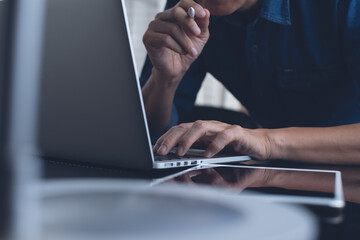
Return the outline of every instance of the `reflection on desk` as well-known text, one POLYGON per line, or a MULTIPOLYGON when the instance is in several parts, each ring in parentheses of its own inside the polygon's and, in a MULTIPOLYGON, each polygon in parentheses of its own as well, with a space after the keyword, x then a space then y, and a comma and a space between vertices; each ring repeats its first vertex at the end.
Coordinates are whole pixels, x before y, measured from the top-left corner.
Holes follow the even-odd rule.
POLYGON ((344 204, 340 172, 334 171, 295 169, 268 168, 260 167, 223 165, 205 165, 190 169, 178 174, 164 178, 164 182, 174 182, 194 185, 192 184, 210 185, 218 188, 229 189, 236 192, 250 192, 262 193, 258 195, 262 200, 314 205, 326 206, 336 208, 342 208, 344 204))
POLYGON ((351 166, 318 165, 311 164, 291 163, 287 161, 269 161, 269 163, 264 163, 258 162, 254 164, 258 165, 261 164, 274 167, 289 168, 287 167, 296 168, 319 169, 324 169, 340 171, 342 174, 342 179, 345 199, 346 201, 346 205, 343 211, 343 222, 336 224, 332 224, 325 222, 321 221, 321 230, 320 234, 319 239, 324 240, 340 239, 345 240, 356 240, 360 239, 360 230, 359 226, 360 220, 360 166, 355 165, 351 166))

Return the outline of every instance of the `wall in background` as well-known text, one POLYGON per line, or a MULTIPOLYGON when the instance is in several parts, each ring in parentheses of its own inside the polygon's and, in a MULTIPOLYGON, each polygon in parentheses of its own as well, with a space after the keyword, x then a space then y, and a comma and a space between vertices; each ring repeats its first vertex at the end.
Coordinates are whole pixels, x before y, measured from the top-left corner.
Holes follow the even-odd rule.
MULTIPOLYGON (((130 30, 138 73, 140 73, 143 65, 146 54, 145 48, 143 45, 142 38, 148 26, 149 22, 153 20, 156 14, 164 9, 166 0, 125 0, 125 3, 129 20, 130 30)), ((196 101, 196 105, 202 105, 220 107, 235 110, 241 110, 241 105, 233 95, 224 88, 222 84, 215 79, 212 75, 208 74, 207 75, 199 92, 196 101)))

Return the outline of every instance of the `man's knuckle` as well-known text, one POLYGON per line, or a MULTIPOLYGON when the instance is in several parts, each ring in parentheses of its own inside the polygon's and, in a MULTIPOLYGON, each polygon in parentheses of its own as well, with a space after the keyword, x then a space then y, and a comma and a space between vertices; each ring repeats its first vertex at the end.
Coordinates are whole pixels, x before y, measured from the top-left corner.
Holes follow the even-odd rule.
POLYGON ((186 124, 181 124, 177 126, 177 129, 181 131, 186 130, 188 128, 186 124))
POLYGON ((175 126, 172 126, 168 131, 168 132, 176 130, 179 126, 179 125, 175 126))
POLYGON ((184 5, 184 6, 188 4, 189 3, 191 2, 188 0, 181 0, 179 3, 179 5, 184 5))
POLYGON ((170 42, 171 41, 171 37, 168 35, 163 35, 161 38, 161 43, 165 45, 166 44, 170 42))
POLYGON ((230 127, 234 130, 240 130, 243 128, 241 126, 237 125, 233 125, 230 127))
POLYGON ((170 138, 166 139, 162 142, 162 145, 169 146, 172 144, 172 139, 170 138))
POLYGON ((149 22, 148 27, 148 28, 152 28, 154 26, 155 20, 153 20, 149 22))
POLYGON ((234 135, 237 134, 237 135, 241 134, 244 130, 241 126, 237 125, 232 125, 230 128, 230 129, 234 135))
POLYGON ((220 139, 225 140, 231 139, 233 134, 232 135, 232 131, 229 129, 227 129, 223 131, 219 134, 220 139))
POLYGON ((177 128, 181 129, 185 128, 185 124, 184 123, 180 123, 182 124, 177 125, 177 128))
POLYGON ((158 20, 154 20, 150 22, 148 26, 148 29, 155 29, 156 27, 159 23, 159 21, 158 20))
POLYGON ((200 129, 205 128, 206 124, 206 122, 202 120, 197 120, 196 122, 195 120, 193 127, 197 129, 200 129))
POLYGON ((209 122, 213 124, 218 124, 220 122, 215 120, 210 120, 209 122))
POLYGON ((173 8, 172 7, 171 14, 174 16, 178 16, 183 11, 181 7, 177 6, 173 8))
POLYGON ((155 16, 155 19, 160 19, 163 13, 164 12, 159 12, 161 13, 157 13, 155 16))
POLYGON ((179 146, 187 147, 188 143, 188 139, 184 138, 186 139, 182 138, 184 139, 179 140, 178 143, 179 146))
POLYGON ((147 45, 149 37, 148 39, 148 32, 144 32, 146 33, 144 34, 142 40, 145 45, 147 45))
POLYGON ((179 127, 178 126, 174 126, 170 128, 167 132, 168 136, 174 133, 175 131, 176 133, 179 129, 179 127))
POLYGON ((161 138, 157 140, 155 144, 156 145, 160 145, 162 143, 162 139, 161 138))
POLYGON ((170 26, 170 33, 174 36, 178 34, 179 30, 178 26, 177 25, 174 25, 170 26))
POLYGON ((216 151, 216 152, 220 150, 221 150, 222 146, 221 148, 222 145, 217 141, 213 141, 213 143, 211 145, 211 149, 212 151, 216 151))

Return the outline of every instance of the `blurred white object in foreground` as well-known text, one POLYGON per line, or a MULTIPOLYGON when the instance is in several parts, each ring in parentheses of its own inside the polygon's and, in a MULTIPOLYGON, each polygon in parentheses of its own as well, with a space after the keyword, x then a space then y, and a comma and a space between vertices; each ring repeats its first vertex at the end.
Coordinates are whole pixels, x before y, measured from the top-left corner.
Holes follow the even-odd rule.
POLYGON ((124 180, 67 180, 48 182, 42 190, 41 207, 41 227, 42 231, 39 239, 54 240, 66 239, 71 240, 90 240, 147 239, 151 240, 204 239, 210 240, 241 239, 249 240, 253 239, 300 240, 315 239, 317 230, 315 221, 312 215, 303 208, 286 205, 271 204, 248 198, 234 197, 232 193, 201 187, 192 187, 172 184, 166 185, 161 185, 150 188, 147 182, 124 180))

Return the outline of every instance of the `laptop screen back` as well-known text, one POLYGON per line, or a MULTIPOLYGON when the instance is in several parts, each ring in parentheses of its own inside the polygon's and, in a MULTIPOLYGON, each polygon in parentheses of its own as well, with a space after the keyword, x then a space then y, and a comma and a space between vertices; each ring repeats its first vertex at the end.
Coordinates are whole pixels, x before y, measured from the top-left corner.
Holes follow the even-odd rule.
POLYGON ((40 132, 39 141, 42 155, 50 157, 119 167, 143 169, 148 169, 152 167, 151 147, 143 113, 139 89, 132 56, 123 8, 122 1, 118 0, 53 0, 47 2, 43 58, 40 116, 39 128, 40 132))
POLYGON ((8 100, 8 90, 6 81, 5 76, 8 65, 5 60, 5 50, 9 48, 5 45, 8 43, 6 35, 7 25, 7 18, 5 6, 5 1, 0 1, 0 156, 1 158, 4 150, 5 132, 5 123, 7 115, 6 111, 8 100))

